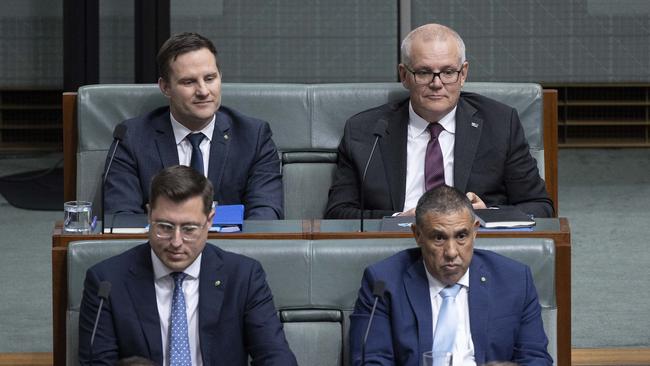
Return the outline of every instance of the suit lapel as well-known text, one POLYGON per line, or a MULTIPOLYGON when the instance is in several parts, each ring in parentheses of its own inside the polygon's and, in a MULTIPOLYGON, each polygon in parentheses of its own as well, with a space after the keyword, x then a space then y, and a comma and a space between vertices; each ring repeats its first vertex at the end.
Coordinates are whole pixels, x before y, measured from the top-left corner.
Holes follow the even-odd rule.
POLYGON ((454 186, 462 192, 466 191, 467 184, 475 157, 481 134, 484 121, 476 115, 477 110, 472 106, 465 102, 461 95, 456 112, 456 128, 454 150, 454 186))
POLYGON ((213 183, 215 191, 215 196, 217 196, 221 182, 226 161, 227 162, 230 145, 232 138, 230 135, 232 120, 229 114, 223 112, 223 107, 217 111, 215 121, 215 127, 211 141, 208 174, 209 180, 213 183))
POLYGON ((433 342, 433 336, 431 302, 429 294, 429 286, 421 256, 419 259, 415 261, 407 271, 408 276, 404 277, 404 284, 408 300, 412 308, 416 318, 418 331, 419 349, 417 350, 418 354, 431 350, 433 342))
POLYGON ((161 364, 163 360, 161 334, 159 316, 156 299, 153 270, 150 254, 150 248, 148 244, 143 246, 137 252, 136 263, 129 269, 130 275, 125 284, 139 320, 144 335, 149 348, 150 356, 153 360, 161 364))
POLYGON ((218 334, 219 330, 218 325, 220 314, 224 299, 224 292, 227 286, 231 284, 227 274, 223 267, 223 261, 216 248, 207 243, 202 255, 199 288, 199 328, 200 346, 204 365, 212 365, 220 363, 218 359, 212 359, 212 355, 215 355, 224 350, 215 349, 219 343, 218 337, 228 336, 223 334, 218 334))
POLYGON ((166 112, 161 114, 154 119, 152 121, 153 126, 156 131, 155 142, 163 168, 179 164, 178 152, 177 149, 174 135, 169 115, 169 110, 166 108, 166 112))
POLYGON ((482 364, 486 362, 487 339, 488 330, 487 323, 489 315, 489 308, 490 304, 489 297, 489 289, 491 277, 489 271, 482 265, 482 261, 474 255, 470 267, 470 284, 468 302, 469 302, 470 328, 475 351, 475 360, 477 364, 482 364))
POLYGON ((407 133, 408 127, 408 100, 390 106, 391 110, 386 116, 388 124, 386 136, 378 142, 385 169, 385 176, 387 177, 389 190, 393 209, 397 211, 402 211, 404 203, 406 178, 407 133))

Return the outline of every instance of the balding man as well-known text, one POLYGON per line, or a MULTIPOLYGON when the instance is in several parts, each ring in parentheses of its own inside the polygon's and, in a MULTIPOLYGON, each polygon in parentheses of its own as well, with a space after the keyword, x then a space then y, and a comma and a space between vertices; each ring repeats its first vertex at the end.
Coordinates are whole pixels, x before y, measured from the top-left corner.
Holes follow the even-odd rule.
POLYGON ((339 149, 339 160, 326 211, 326 218, 360 218, 360 190, 364 194, 366 218, 379 218, 396 214, 413 215, 417 201, 425 191, 443 184, 457 188, 469 197, 475 209, 511 205, 537 217, 553 216, 552 204, 528 146, 517 112, 514 108, 474 93, 460 92, 469 72, 463 40, 455 31, 443 25, 429 24, 413 30, 401 44, 402 62, 398 67, 401 82, 410 93, 410 98, 394 104, 386 104, 360 113, 348 119, 339 149), (378 124, 387 122, 387 128, 368 167, 364 186, 361 190, 361 178, 373 144, 378 124))

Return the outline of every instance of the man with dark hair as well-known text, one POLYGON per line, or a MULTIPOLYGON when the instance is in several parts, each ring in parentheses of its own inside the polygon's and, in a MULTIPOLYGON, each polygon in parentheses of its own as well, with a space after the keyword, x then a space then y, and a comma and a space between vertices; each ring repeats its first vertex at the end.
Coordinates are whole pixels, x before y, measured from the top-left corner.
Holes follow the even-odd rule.
POLYGON ((374 300, 372 288, 377 281, 385 282, 385 295, 379 300, 366 347, 366 361, 370 364, 412 366, 421 366, 423 352, 452 353, 454 365, 481 365, 491 361, 510 361, 523 365, 552 365, 553 361, 547 351, 548 341, 543 328, 540 306, 530 270, 527 266, 492 252, 473 248, 478 223, 474 216, 469 199, 457 189, 443 185, 425 193, 419 200, 415 210, 416 222, 412 228, 418 247, 400 252, 366 269, 354 311, 350 318, 351 355, 354 365, 359 365, 361 357, 361 343, 374 300))
POLYGON ((260 263, 253 259, 223 250, 206 242, 209 228, 214 214, 212 203, 212 184, 202 175, 192 168, 178 165, 163 169, 152 181, 148 208, 149 230, 149 241, 91 267, 86 274, 79 321, 79 358, 82 364, 114 364, 119 359, 135 356, 144 357, 162 366, 187 365, 247 365, 249 357, 255 365, 296 365, 296 360, 288 345, 272 299, 272 295, 260 263), (90 340, 99 304, 98 289, 104 280, 112 284, 110 294, 99 319, 94 345, 90 348, 90 340))
POLYGON ((450 28, 437 24, 428 24, 417 28, 407 35, 401 45, 402 61, 398 66, 399 76, 404 87, 409 90, 409 98, 397 103, 390 103, 361 112, 348 120, 339 147, 337 170, 331 187, 325 217, 335 219, 358 219, 361 213, 360 194, 364 194, 365 217, 377 218, 393 215, 412 215, 418 199, 425 191, 442 184, 455 187, 466 194, 475 208, 515 206, 525 213, 540 217, 553 216, 553 207, 534 159, 531 155, 517 111, 511 107, 480 95, 461 91, 468 74, 469 64, 465 57, 465 45, 460 36, 450 28), (374 133, 382 123, 387 123, 385 136, 380 140, 371 162, 365 167, 375 139, 374 133), (367 168, 365 183, 361 188, 361 177, 367 168))
MULTIPOLYGON (((157 172, 166 167, 179 164, 193 167, 210 180, 215 188, 213 200, 221 204, 244 204, 246 219, 283 219, 283 197, 280 164, 277 149, 271 138, 272 134, 267 122, 242 115, 236 111, 221 105, 221 77, 216 48, 210 40, 195 33, 181 33, 170 38, 162 45, 157 58, 160 75, 158 82, 159 88, 169 100, 169 106, 159 108, 147 114, 123 122, 126 131, 117 148, 105 186, 104 210, 108 213, 144 213, 151 179, 157 172)), ((115 148, 115 141, 109 150, 115 148)))

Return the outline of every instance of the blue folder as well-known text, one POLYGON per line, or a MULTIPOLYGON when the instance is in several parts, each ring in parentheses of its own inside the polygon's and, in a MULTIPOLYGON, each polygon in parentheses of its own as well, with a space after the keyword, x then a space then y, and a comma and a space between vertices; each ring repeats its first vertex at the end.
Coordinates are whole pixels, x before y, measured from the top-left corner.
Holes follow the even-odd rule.
POLYGON ((215 215, 213 219, 213 224, 209 231, 216 232, 238 232, 242 230, 242 228, 244 217, 244 205, 240 204, 234 205, 217 205, 215 209, 215 215))

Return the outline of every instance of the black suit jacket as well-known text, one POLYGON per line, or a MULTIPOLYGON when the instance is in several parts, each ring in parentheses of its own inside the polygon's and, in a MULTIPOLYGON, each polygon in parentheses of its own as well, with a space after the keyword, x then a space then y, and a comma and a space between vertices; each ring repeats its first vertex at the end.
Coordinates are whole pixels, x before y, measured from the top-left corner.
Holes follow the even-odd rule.
MULTIPOLYGON (((271 138, 272 134, 267 122, 245 116, 222 105, 216 114, 215 126, 211 142, 208 176, 214 187, 214 199, 220 204, 245 204, 245 219, 283 219, 283 196, 280 163, 276 146, 271 138)), ((125 136, 119 144, 105 185, 105 197, 104 208, 107 213, 144 213, 149 199, 149 190, 152 177, 164 168, 179 164, 179 158, 169 115, 169 107, 161 107, 145 115, 122 122, 127 128, 125 136)), ((110 148, 109 153, 115 148, 115 141, 110 148)), ((110 154, 105 162, 108 164, 110 154)))
MULTIPOLYGON (((531 155, 516 109, 477 94, 462 92, 457 106, 454 154, 454 186, 462 192, 473 192, 479 195, 488 207, 495 206, 513 205, 537 217, 549 217, 553 215, 552 202, 547 194, 544 181, 540 178, 535 159, 531 155)), ((375 137, 373 132, 380 119, 388 122, 385 136, 380 141, 369 166, 364 184, 365 218, 379 218, 403 211, 406 181, 407 133, 409 116, 408 99, 399 103, 383 105, 360 113, 350 118, 346 123, 344 134, 338 149, 338 164, 333 183, 330 189, 325 218, 352 219, 360 217, 359 189, 363 170, 368 159, 375 137)))
MULTIPOLYGON (((249 354, 253 365, 297 365, 296 360, 286 341, 282 326, 273 303, 271 291, 266 281, 266 276, 259 262, 244 256, 224 251, 208 243, 203 250, 199 282, 199 334, 203 365, 248 365, 249 354)), ((162 365, 162 346, 160 325, 155 292, 154 277, 149 244, 142 244, 119 255, 108 259, 94 266, 87 271, 79 319, 79 359, 82 364, 88 364, 91 355, 90 340, 99 302, 97 292, 100 281, 110 281, 112 287, 108 301, 104 303, 96 334, 93 350, 93 365, 113 365, 118 359, 134 356, 144 357, 162 365)))

